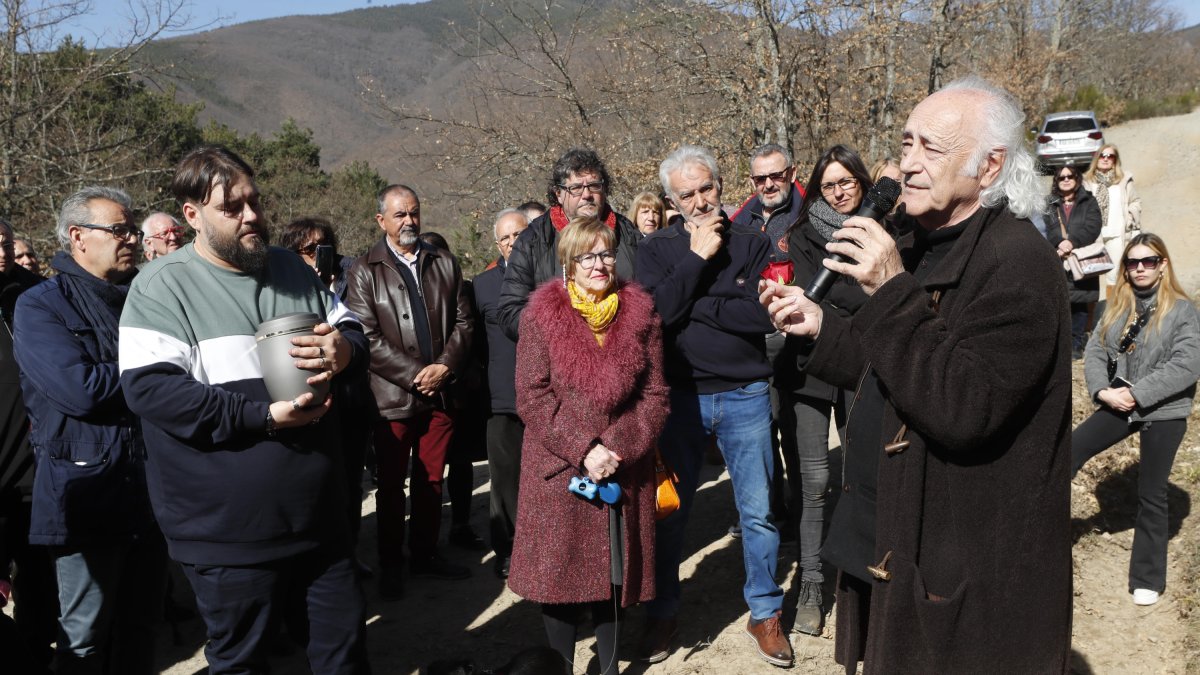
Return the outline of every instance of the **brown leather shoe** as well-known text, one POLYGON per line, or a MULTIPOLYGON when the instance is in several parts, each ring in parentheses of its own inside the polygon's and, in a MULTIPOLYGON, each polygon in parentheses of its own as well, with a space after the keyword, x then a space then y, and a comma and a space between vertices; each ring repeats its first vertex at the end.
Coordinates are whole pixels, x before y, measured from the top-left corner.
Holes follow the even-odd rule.
POLYGON ((638 653, 639 660, 650 663, 658 663, 667 659, 670 653, 672 640, 677 632, 677 623, 675 617, 662 619, 648 618, 638 653))
POLYGON ((755 642, 759 653, 762 658, 773 665, 783 667, 791 667, 793 663, 793 651, 787 636, 783 631, 780 624, 781 611, 772 616, 756 624, 752 619, 747 623, 746 632, 755 642))

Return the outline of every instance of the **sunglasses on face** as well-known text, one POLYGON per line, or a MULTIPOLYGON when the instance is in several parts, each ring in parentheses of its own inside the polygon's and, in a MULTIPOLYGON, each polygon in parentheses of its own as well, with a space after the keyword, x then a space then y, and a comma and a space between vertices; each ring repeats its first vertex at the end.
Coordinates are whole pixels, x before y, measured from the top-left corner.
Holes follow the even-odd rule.
POLYGON ((786 182, 788 173, 792 168, 787 166, 784 170, 761 175, 751 175, 750 178, 755 185, 763 185, 769 180, 773 183, 780 184, 786 182))
POLYGON ((1057 177, 1058 182, 1076 181, 1075 175, 1070 174, 1062 175, 1057 177))
POLYGON ((1101 153, 1099 156, 1100 159, 1114 159, 1118 156, 1114 153, 1101 153))
POLYGON ((1125 261, 1125 267, 1127 271, 1135 271, 1139 265, 1143 266, 1145 270, 1152 271, 1156 270, 1163 258, 1160 256, 1149 256, 1142 258, 1130 258, 1125 261))
POLYGON ((318 246, 326 245, 324 241, 320 241, 311 243, 296 250, 299 253, 308 256, 313 256, 315 253, 318 246))

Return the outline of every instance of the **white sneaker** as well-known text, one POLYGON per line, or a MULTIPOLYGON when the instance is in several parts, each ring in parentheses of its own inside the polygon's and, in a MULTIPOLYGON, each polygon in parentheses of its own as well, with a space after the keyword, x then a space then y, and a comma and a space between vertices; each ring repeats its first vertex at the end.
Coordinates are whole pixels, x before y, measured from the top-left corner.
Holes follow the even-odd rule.
POLYGON ((1147 589, 1135 589, 1133 592, 1133 601, 1135 605, 1146 606, 1155 604, 1159 599, 1159 593, 1155 591, 1147 589))

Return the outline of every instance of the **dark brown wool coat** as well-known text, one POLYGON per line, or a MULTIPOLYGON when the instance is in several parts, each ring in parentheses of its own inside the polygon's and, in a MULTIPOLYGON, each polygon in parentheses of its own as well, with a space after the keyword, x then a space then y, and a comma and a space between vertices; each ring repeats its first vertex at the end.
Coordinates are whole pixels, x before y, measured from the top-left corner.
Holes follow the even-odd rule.
POLYGON ((617 477, 623 492, 622 508, 625 558, 622 606, 654 598, 654 531, 655 521, 654 446, 668 414, 668 390, 663 377, 661 325, 650 297, 636 284, 628 283, 619 288, 619 310, 600 348, 583 318, 572 308, 561 280, 550 280, 534 292, 521 318, 516 370, 517 411, 526 425, 522 454, 517 522, 509 585, 517 595, 543 603, 583 602, 610 599, 608 518, 606 510, 567 491, 570 477, 583 474, 582 463, 595 438, 622 458, 617 477))
MULTIPOLYGON (((1031 224, 1000 209, 989 209, 971 223, 922 286, 911 274, 902 274, 882 286, 849 322, 827 312, 809 369, 827 381, 854 386, 866 367, 874 368, 886 392, 878 477, 876 562, 889 553, 890 580, 873 583, 865 652, 866 673, 1066 673, 1069 665, 1072 600, 1069 482, 1071 392, 1069 319, 1061 265, 1031 224), (904 422, 911 446, 897 454, 882 453, 904 422), (943 290, 938 312, 931 305, 931 293, 943 290)), ((899 243, 907 268, 914 264, 911 234, 899 243)), ((839 642, 863 637, 838 634, 839 642)), ((866 447, 851 437, 849 448, 866 447)))

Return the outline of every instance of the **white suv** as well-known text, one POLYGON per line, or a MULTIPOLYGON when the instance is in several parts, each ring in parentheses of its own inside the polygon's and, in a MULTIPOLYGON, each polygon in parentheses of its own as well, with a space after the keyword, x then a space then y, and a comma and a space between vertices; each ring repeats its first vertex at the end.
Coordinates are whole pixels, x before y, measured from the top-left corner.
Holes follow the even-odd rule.
POLYGON ((1036 155, 1044 170, 1049 170, 1066 165, 1085 165, 1091 162, 1094 155, 1104 144, 1103 133, 1093 111, 1072 111, 1052 113, 1045 117, 1040 134, 1036 137, 1036 155))

